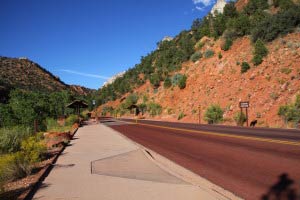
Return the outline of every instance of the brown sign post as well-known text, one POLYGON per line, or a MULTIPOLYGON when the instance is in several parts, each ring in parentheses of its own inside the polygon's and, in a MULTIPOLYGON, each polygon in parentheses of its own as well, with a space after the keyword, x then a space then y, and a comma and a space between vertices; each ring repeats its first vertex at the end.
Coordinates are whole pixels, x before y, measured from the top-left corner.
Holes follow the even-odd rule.
POLYGON ((247 127, 249 126, 248 111, 249 105, 249 101, 243 101, 245 102, 241 102, 240 101, 239 106, 241 110, 241 115, 242 117, 243 108, 247 109, 246 110, 246 113, 247 127))
POLYGON ((201 124, 201 105, 198 106, 199 120, 199 124, 201 124))

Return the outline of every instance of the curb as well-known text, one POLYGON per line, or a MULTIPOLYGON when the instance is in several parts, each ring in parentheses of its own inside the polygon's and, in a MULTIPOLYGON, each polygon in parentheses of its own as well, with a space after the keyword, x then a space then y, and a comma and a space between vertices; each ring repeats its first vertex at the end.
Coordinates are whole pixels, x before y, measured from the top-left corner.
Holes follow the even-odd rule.
POLYGON ((141 149, 147 158, 152 161, 158 166, 164 170, 177 177, 195 186, 208 193, 217 199, 224 200, 239 200, 243 199, 239 197, 235 194, 217 185, 187 169, 181 166, 165 157, 154 151, 134 141, 129 138, 121 133, 115 130, 110 127, 103 124, 105 126, 125 139, 130 142, 134 144, 141 149))

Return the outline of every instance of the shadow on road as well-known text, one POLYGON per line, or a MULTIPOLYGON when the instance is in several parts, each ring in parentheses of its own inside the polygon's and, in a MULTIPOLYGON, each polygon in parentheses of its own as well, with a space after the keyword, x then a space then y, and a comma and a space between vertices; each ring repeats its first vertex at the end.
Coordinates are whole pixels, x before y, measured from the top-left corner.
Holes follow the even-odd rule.
POLYGON ((289 177, 289 175, 285 173, 283 173, 278 177, 278 181, 273 185, 271 187, 267 193, 263 195, 261 199, 264 200, 299 200, 300 198, 300 197, 297 191, 296 187, 298 187, 297 183, 289 177))

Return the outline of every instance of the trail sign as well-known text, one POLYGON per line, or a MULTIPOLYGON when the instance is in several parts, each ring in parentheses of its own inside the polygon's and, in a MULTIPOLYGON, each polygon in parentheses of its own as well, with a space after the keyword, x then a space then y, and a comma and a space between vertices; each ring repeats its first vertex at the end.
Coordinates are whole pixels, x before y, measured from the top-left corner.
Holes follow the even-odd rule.
POLYGON ((240 104, 240 108, 249 108, 249 102, 240 102, 239 106, 240 104))

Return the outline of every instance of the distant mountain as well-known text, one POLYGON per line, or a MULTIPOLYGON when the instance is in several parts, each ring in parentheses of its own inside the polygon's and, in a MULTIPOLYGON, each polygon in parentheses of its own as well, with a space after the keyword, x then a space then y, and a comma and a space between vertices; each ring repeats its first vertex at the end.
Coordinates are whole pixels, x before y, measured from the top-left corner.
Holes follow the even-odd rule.
POLYGON ((92 92, 93 90, 84 87, 72 85, 68 85, 59 79, 59 77, 55 76, 50 72, 45 69, 38 64, 24 57, 20 58, 16 58, 0 57, 0 102, 2 102, 6 99, 8 95, 10 90, 16 88, 33 91, 50 92, 68 90, 75 94, 82 95, 86 95, 92 92))

